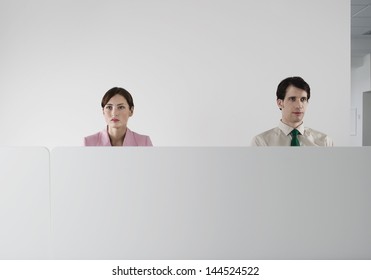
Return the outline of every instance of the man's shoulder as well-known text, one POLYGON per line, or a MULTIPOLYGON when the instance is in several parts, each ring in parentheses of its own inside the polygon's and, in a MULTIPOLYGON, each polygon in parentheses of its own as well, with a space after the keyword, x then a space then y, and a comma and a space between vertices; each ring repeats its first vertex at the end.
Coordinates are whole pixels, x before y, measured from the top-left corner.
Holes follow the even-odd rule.
POLYGON ((275 138, 282 133, 282 132, 279 127, 274 127, 274 128, 267 130, 253 137, 251 144, 253 146, 269 146, 272 138, 274 139, 275 138))
POLYGON ((262 137, 274 134, 280 134, 281 132, 281 131, 279 127, 274 127, 274 128, 267 130, 261 133, 254 137, 262 137))
POLYGON ((307 137, 311 139, 316 144, 320 146, 333 146, 333 140, 327 134, 317 130, 307 127, 305 127, 304 134, 307 137))
POLYGON ((309 135, 307 136, 312 135, 314 137, 318 137, 322 138, 327 137, 329 136, 327 134, 317 130, 307 127, 305 127, 304 134, 309 135))

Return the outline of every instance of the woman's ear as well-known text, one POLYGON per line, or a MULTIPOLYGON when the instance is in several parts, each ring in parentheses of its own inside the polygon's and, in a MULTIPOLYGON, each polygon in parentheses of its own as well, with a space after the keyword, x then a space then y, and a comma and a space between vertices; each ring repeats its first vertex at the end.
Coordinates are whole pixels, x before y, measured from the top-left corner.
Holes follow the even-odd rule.
POLYGON ((134 111, 134 107, 133 106, 130 110, 130 112, 129 116, 131 117, 133 115, 134 111))

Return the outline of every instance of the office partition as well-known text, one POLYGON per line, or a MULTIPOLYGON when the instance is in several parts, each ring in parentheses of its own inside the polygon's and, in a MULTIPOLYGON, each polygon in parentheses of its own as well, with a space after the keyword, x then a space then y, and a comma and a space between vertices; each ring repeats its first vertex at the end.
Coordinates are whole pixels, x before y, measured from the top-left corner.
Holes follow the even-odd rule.
POLYGON ((0 147, 0 259, 48 259, 50 256, 50 202, 49 152, 46 148, 36 147, 0 147))
POLYGON ((371 259, 371 186, 371 174, 368 170, 371 163, 371 149, 364 148, 145 148, 57 148, 52 151, 52 198, 53 258, 62 259, 371 259))

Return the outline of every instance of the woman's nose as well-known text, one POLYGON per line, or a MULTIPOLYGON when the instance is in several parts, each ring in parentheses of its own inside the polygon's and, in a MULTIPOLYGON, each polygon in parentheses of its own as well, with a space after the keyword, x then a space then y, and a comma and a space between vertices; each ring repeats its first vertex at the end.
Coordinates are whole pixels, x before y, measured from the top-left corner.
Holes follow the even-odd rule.
POLYGON ((118 112, 116 108, 114 106, 112 110, 112 115, 115 116, 119 115, 118 114, 118 112))

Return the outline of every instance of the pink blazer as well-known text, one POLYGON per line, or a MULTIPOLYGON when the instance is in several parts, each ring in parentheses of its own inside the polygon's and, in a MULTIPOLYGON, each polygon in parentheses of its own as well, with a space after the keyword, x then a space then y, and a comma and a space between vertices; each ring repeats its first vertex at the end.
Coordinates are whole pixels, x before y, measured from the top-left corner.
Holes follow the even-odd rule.
MULTIPOLYGON (((126 134, 124 139, 123 146, 153 146, 149 136, 143 135, 141 135, 132 131, 128 128, 127 129, 126 134)), ((99 132, 95 134, 88 136, 84 138, 84 146, 111 146, 110 139, 108 134, 107 129, 104 130, 99 132)))

